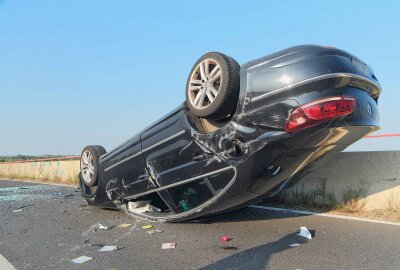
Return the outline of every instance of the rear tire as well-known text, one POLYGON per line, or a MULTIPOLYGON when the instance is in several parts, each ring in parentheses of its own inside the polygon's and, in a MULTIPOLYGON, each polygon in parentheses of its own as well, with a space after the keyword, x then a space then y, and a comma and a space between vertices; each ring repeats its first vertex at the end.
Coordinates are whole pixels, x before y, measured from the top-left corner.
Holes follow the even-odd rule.
POLYGON ((91 145, 84 148, 81 155, 81 164, 79 176, 79 179, 82 197, 85 198, 89 205, 94 205, 102 203, 108 200, 104 187, 102 180, 100 167, 99 162, 100 156, 106 153, 106 150, 102 146, 96 145, 91 145))
POLYGON ((222 119, 233 115, 236 109, 239 95, 240 85, 240 65, 232 58, 219 52, 209 52, 201 57, 194 65, 188 77, 186 89, 186 102, 188 107, 193 114, 198 117, 216 120, 222 119))

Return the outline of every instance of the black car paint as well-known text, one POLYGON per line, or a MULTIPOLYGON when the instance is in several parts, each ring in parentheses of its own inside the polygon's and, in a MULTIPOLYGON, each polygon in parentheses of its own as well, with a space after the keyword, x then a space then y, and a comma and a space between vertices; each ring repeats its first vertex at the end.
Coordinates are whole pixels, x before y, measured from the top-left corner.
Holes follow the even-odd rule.
POLYGON ((191 119, 190 113, 184 104, 115 149, 101 157, 100 162, 102 173, 99 183, 105 186, 109 199, 122 209, 129 212, 124 204, 128 200, 140 199, 150 194, 157 193, 170 211, 159 213, 134 214, 139 217, 164 221, 180 221, 206 215, 219 213, 235 209, 268 196, 273 196, 296 182, 298 178, 330 159, 348 146, 372 131, 379 129, 379 118, 377 103, 381 90, 378 81, 370 68, 359 59, 344 51, 328 47, 307 45, 293 47, 247 63, 241 66, 241 88, 237 110, 231 119, 217 131, 206 133, 199 130, 191 119), (291 111, 306 103, 324 97, 342 95, 351 96, 357 99, 356 111, 350 115, 292 133, 284 132, 284 126, 291 111), (192 209, 183 205, 180 196, 198 196, 192 209), (197 194, 186 194, 192 185, 197 194))

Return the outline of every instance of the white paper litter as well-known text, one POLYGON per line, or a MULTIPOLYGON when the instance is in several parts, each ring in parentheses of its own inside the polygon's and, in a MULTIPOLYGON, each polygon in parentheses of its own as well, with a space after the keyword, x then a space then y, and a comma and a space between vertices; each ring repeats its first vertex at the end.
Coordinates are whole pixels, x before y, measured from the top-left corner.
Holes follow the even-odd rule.
POLYGON ((22 212, 22 209, 17 209, 12 211, 13 213, 22 212))
POLYGON ((297 235, 304 237, 308 239, 312 239, 311 233, 309 231, 306 227, 300 227, 300 231, 297 235))
POLYGON ((150 235, 162 233, 162 231, 157 229, 152 229, 154 230, 150 230, 146 232, 150 234, 150 235))
POLYGON ((103 252, 114 251, 118 249, 118 247, 116 246, 103 246, 99 251, 103 252))
POLYGON ((139 207, 134 207, 131 205, 130 204, 131 202, 128 203, 128 208, 131 212, 140 214, 148 212, 161 212, 161 209, 158 208, 153 206, 150 204, 146 204, 145 206, 139 207))
POLYGON ((137 208, 144 207, 152 201, 146 200, 144 201, 129 201, 128 204, 128 208, 131 209, 137 208))
POLYGON ((101 224, 99 224, 98 227, 98 229, 103 230, 109 230, 109 227, 105 226, 101 224))
POLYGON ((161 249, 175 249, 176 245, 176 243, 163 243, 161 249))
POLYGON ((82 256, 78 257, 72 260, 71 261, 78 264, 81 264, 88 261, 92 260, 93 258, 85 256, 82 256))
POLYGON ((296 247, 301 245, 298 243, 294 243, 289 245, 291 247, 296 247))

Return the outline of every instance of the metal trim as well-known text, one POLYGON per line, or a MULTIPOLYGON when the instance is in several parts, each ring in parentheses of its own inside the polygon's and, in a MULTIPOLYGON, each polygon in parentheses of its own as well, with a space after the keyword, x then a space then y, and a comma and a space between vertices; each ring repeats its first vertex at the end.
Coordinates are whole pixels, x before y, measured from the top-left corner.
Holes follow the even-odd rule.
POLYGON ((142 154, 143 153, 166 142, 185 133, 185 130, 183 130, 179 132, 159 142, 142 150, 142 154))
POLYGON ((379 89, 381 89, 380 85, 374 81, 373 81, 369 79, 355 74, 347 73, 332 73, 330 74, 326 74, 314 77, 294 83, 289 85, 272 91, 253 98, 252 97, 251 101, 256 101, 264 98, 268 96, 284 90, 289 89, 293 87, 302 85, 316 81, 323 79, 327 79, 331 78, 340 77, 353 78, 361 80, 373 85, 375 87, 379 89))
MULTIPOLYGON (((229 189, 232 186, 236 179, 237 175, 237 171, 235 167, 231 166, 229 167, 234 170, 234 175, 230 181, 225 188, 208 201, 207 201, 203 204, 196 207, 186 212, 181 213, 179 214, 175 214, 167 216, 161 216, 161 221, 163 217, 165 221, 173 219, 178 219, 189 215, 212 204, 218 199, 225 194, 225 191, 229 189)), ((154 216, 134 213, 126 209, 124 211, 136 217, 150 219, 154 216)))
POLYGON ((140 151, 136 153, 116 163, 104 169, 104 171, 107 171, 127 161, 143 153, 140 151))
POLYGON ((157 143, 151 146, 150 146, 145 149, 134 154, 118 162, 104 169, 104 171, 107 171, 129 160, 147 151, 164 143, 168 141, 185 133, 185 131, 183 130, 179 132, 157 143))
POLYGON ((152 193, 162 191, 171 188, 181 185, 189 183, 201 178, 218 173, 229 170, 234 168, 231 166, 229 166, 218 170, 217 170, 201 175, 186 179, 179 182, 168 185, 144 192, 126 197, 124 199, 126 200, 135 199, 142 196, 147 195, 152 193))

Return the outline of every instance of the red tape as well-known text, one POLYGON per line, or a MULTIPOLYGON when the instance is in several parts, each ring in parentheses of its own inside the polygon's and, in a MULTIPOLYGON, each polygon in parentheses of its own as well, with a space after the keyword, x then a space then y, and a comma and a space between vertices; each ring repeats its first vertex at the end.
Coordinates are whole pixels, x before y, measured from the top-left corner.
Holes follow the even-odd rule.
POLYGON ((381 134, 377 135, 370 135, 363 137, 366 138, 377 138, 392 137, 400 137, 400 134, 381 134))

